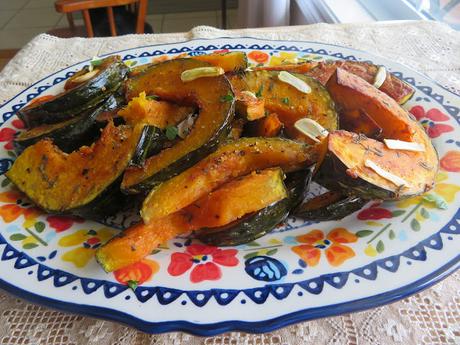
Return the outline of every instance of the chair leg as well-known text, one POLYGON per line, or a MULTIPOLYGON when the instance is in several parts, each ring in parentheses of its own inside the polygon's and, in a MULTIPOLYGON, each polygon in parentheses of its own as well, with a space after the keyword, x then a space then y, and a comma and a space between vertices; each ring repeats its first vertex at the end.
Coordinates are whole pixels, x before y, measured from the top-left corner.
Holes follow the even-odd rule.
POLYGON ((90 15, 88 10, 83 10, 83 17, 85 24, 87 32, 87 36, 90 37, 94 37, 94 34, 91 21, 90 15))
POLYGON ((227 1, 225 0, 221 0, 221 9, 222 27, 223 29, 227 29, 227 1))
POLYGON ((107 7, 107 11, 109 24, 110 28, 111 36, 117 36, 117 34, 116 29, 114 16, 113 9, 112 7, 107 7))
POLYGON ((136 34, 140 34, 144 33, 145 25, 145 21, 147 6, 147 0, 139 0, 137 9, 138 13, 136 27, 136 34))
POLYGON ((72 12, 70 12, 66 13, 66 14, 69 25, 69 27, 72 31, 75 30, 75 26, 73 17, 72 12))

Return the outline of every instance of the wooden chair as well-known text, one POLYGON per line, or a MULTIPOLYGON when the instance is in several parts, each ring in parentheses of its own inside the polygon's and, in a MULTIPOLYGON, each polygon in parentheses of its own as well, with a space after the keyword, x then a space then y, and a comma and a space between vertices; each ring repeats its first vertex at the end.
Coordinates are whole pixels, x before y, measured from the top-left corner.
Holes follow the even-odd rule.
POLYGON ((69 28, 52 30, 47 33, 61 37, 66 37, 81 36, 84 31, 82 27, 76 27, 74 23, 73 12, 80 11, 82 12, 84 23, 85 24, 87 37, 94 37, 94 33, 89 10, 100 8, 106 8, 110 30, 110 34, 113 36, 117 36, 113 7, 118 6, 126 6, 133 12, 137 12, 137 16, 135 32, 139 34, 144 33, 144 29, 147 6, 147 0, 57 0, 55 3, 55 8, 57 12, 66 13, 69 24, 69 28))

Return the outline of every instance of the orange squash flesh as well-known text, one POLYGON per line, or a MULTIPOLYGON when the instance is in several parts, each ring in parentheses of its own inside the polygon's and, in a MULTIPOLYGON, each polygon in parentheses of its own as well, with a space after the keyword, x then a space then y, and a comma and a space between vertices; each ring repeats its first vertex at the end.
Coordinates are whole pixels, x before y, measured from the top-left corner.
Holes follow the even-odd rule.
POLYGON ((5 175, 38 206, 51 212, 65 212, 86 205, 93 200, 112 183, 119 178, 130 161, 136 147, 143 126, 133 128, 126 126, 115 127, 111 121, 103 131, 99 140, 90 147, 84 146, 77 151, 67 154, 61 151, 49 140, 42 140, 26 149, 16 160, 11 169, 5 175))
POLYGON ((393 99, 370 84, 363 79, 345 70, 338 68, 335 73, 329 80, 327 84, 327 88, 338 105, 345 111, 360 110, 364 112, 376 122, 378 126, 382 128, 382 136, 387 139, 397 139, 405 141, 415 141, 415 133, 413 127, 419 127, 418 125, 414 126, 414 121, 409 117, 408 113, 397 104, 393 99))
POLYGON ((265 117, 265 107, 264 103, 265 103, 263 99, 255 98, 251 96, 244 93, 239 93, 235 95, 236 101, 235 109, 236 113, 245 118, 249 121, 253 121, 265 117))
POLYGON ((147 224, 141 223, 126 230, 118 237, 114 238, 98 250, 96 256, 98 261, 107 272, 113 271, 138 261, 146 256, 159 245, 171 239, 180 234, 184 234, 205 227, 214 227, 226 225, 248 214, 259 210, 288 196, 283 183, 284 173, 279 169, 268 169, 258 173, 254 172, 246 176, 235 179, 203 197, 187 207, 177 212, 151 222, 147 224))
MULTIPOLYGON (((425 152, 417 152, 401 150, 392 150, 387 148, 384 143, 369 138, 358 136, 357 134, 341 130, 329 134, 328 139, 328 152, 335 157, 348 168, 345 172, 348 179, 355 180, 358 184, 360 179, 364 180, 373 186, 376 186, 392 193, 385 193, 390 197, 382 196, 381 199, 397 199, 401 195, 410 196, 422 194, 432 188, 437 171, 437 157, 431 157, 437 154, 431 146, 431 142, 428 138, 428 144, 425 152), (383 169, 405 180, 408 184, 401 189, 393 182, 383 177, 370 168, 365 165, 365 160, 370 160, 383 169), (427 160, 427 155, 432 158, 427 160)), ((338 183, 346 182, 337 176, 338 183)))
POLYGON ((193 112, 193 107, 181 106, 167 102, 147 98, 145 92, 141 92, 138 97, 134 97, 125 108, 122 109, 117 113, 125 119, 126 123, 132 125, 140 123, 157 127, 163 129, 167 127, 176 125, 182 121, 193 112))
POLYGON ((161 218, 177 211, 191 204, 196 200, 234 178, 245 175, 254 170, 280 166, 285 171, 291 171, 311 165, 318 158, 314 146, 308 146, 301 143, 279 138, 243 138, 221 146, 218 150, 187 170, 163 183, 152 190, 144 201, 141 211, 141 216, 146 224, 156 219, 161 218))
POLYGON ((340 128, 354 133, 361 133, 371 138, 380 138, 382 133, 382 128, 367 114, 361 109, 355 110, 345 110, 340 113, 340 128))
POLYGON ((279 71, 285 71, 302 74, 307 73, 317 66, 319 62, 315 62, 307 61, 308 62, 304 62, 295 64, 283 64, 275 66, 265 66, 255 67, 254 70, 258 70, 279 71))
POLYGON ((203 61, 215 66, 220 67, 226 72, 231 72, 240 70, 244 70, 247 66, 247 58, 245 52, 229 52, 227 53, 216 53, 204 55, 193 56, 192 59, 203 61))
POLYGON ((243 75, 233 75, 228 77, 236 93, 246 90, 254 93, 265 101, 265 109, 278 115, 285 128, 287 135, 292 138, 305 141, 306 137, 299 134, 294 125, 297 120, 307 117, 317 122, 329 131, 332 131, 338 128, 338 118, 333 101, 329 94, 319 82, 312 78, 305 75, 295 74, 295 76, 308 84, 313 91, 309 93, 303 93, 287 83, 283 82, 278 79, 279 71, 272 71, 261 70, 249 72, 243 75))
POLYGON ((271 113, 265 117, 247 124, 248 127, 248 131, 251 136, 262 137, 274 137, 278 136, 283 126, 282 122, 279 119, 277 113, 271 113))

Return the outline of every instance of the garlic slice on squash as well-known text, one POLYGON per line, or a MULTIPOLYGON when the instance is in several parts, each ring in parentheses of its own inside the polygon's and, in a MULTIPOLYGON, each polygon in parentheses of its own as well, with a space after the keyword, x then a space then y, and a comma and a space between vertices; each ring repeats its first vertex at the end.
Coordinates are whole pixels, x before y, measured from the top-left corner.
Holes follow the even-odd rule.
POLYGON ((394 150, 402 150, 420 152, 424 152, 425 148, 421 144, 414 142, 410 142, 398 140, 388 139, 384 139, 384 142, 387 147, 388 148, 394 150))
POLYGON ((94 77, 99 71, 98 69, 92 69, 92 70, 82 75, 75 77, 72 81, 73 83, 78 84, 85 82, 94 77))
POLYGON ((245 90, 240 92, 242 93, 241 94, 247 95, 248 96, 256 100, 258 99, 256 95, 253 92, 245 90))
POLYGON ((187 82, 192 81, 199 78, 208 77, 214 77, 222 75, 225 73, 224 69, 220 67, 200 67, 192 69, 186 70, 181 73, 181 79, 183 82, 187 82))
POLYGON ((328 131, 317 122, 311 119, 307 118, 303 118, 295 122, 294 127, 302 133, 314 141, 318 143, 322 140, 319 139, 326 137, 329 133, 328 131))
POLYGON ((379 66, 377 73, 376 73, 373 85, 375 87, 378 89, 382 86, 385 80, 386 80, 387 74, 386 68, 383 66, 379 66))
POLYGON ((304 81, 296 77, 290 73, 285 71, 281 71, 278 75, 278 79, 283 82, 287 83, 295 88, 299 91, 306 94, 311 93, 312 91, 311 87, 304 81))
POLYGON ((377 165, 376 163, 366 158, 365 162, 365 166, 371 169, 380 176, 396 185, 398 187, 408 186, 409 185, 407 181, 400 177, 391 173, 377 165))

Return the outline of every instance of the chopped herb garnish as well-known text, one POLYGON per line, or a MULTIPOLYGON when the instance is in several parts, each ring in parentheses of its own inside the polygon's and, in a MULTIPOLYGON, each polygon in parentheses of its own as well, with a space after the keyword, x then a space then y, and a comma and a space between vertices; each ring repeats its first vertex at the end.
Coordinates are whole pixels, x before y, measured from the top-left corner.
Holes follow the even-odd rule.
POLYGON ((233 95, 229 93, 229 94, 226 95, 221 97, 221 102, 229 102, 233 101, 234 98, 233 95))
POLYGON ((178 128, 174 126, 168 126, 167 128, 166 126, 165 133, 168 140, 174 140, 178 134, 178 128))
POLYGON ((158 100, 159 98, 159 96, 155 95, 150 95, 146 96, 146 99, 151 100, 158 100))
POLYGON ((283 98, 281 99, 282 103, 287 104, 285 105, 289 105, 290 102, 288 97, 283 98))
POLYGON ((423 197, 423 200, 428 202, 431 203, 435 204, 438 209, 440 209, 444 210, 448 208, 448 205, 446 201, 440 196, 432 194, 428 194, 423 197))
POLYGON ((96 67, 102 64, 102 59, 93 59, 95 60, 91 60, 90 63, 93 67, 96 67))
POLYGON ((135 291, 137 289, 138 285, 138 281, 134 280, 128 280, 127 285, 131 290, 135 291))
POLYGON ((263 88, 264 88, 263 85, 263 83, 259 88, 255 95, 256 95, 257 98, 260 98, 262 96, 263 88))

